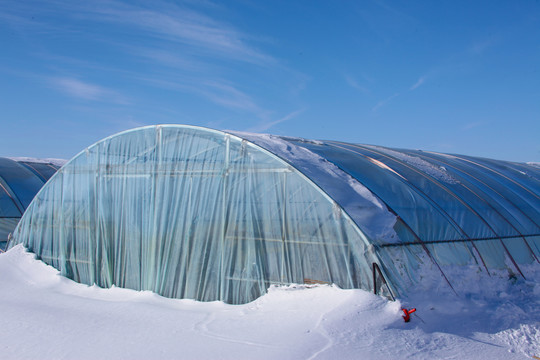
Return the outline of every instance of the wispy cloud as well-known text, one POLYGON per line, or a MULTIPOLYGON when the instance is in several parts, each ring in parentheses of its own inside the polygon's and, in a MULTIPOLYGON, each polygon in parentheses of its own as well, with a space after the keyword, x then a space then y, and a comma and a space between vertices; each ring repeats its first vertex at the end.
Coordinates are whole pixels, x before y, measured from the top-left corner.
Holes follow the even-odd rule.
MULTIPOLYGON (((380 101, 372 108, 372 112, 376 112, 377 111, 381 108, 385 106, 390 102, 397 97, 401 95, 401 94, 402 93, 398 92, 380 101)), ((422 76, 418 78, 418 79, 413 85, 409 87, 408 91, 404 91, 405 93, 413 91, 424 85, 429 76, 428 74, 422 76)))
POLYGON ((109 123, 109 124, 112 128, 113 129, 108 132, 113 133, 120 131, 136 128, 148 125, 150 124, 136 119, 132 116, 128 115, 128 116, 122 118, 118 118, 112 119, 109 123))
MULTIPOLYGON (((390 102, 397 97, 401 95, 402 94, 398 92, 380 101, 372 108, 372 112, 376 112, 381 108, 385 106, 390 102)), ((428 76, 429 75, 423 75, 411 86, 409 87, 408 92, 414 91, 425 83, 428 76)), ((407 93, 407 91, 404 92, 407 93)))
POLYGON ((401 94, 398 93, 396 93, 391 96, 385 99, 380 101, 372 108, 372 112, 377 112, 380 108, 384 106, 388 103, 395 98, 401 94))
MULTIPOLYGON (((40 71, 59 74, 46 77, 47 85, 71 97, 88 101, 112 102, 121 104, 129 102, 123 93, 129 94, 130 89, 120 91, 85 79, 93 79, 92 74, 99 72, 122 77, 126 83, 141 83, 176 92, 194 95, 224 108, 253 114, 256 120, 266 119, 270 112, 260 105, 264 102, 253 94, 251 81, 240 87, 238 78, 244 78, 246 71, 258 72, 276 69, 299 81, 290 81, 288 92, 293 92, 296 84, 300 90, 305 82, 301 74, 288 68, 277 59, 256 47, 260 43, 265 43, 272 40, 258 38, 225 19, 227 10, 211 2, 190 1, 180 2, 156 1, 151 3, 110 0, 98 0, 91 2, 73 2, 65 0, 49 0, 46 5, 37 8, 30 14, 36 14, 37 23, 51 31, 60 39, 81 39, 101 50, 99 56, 93 57, 80 56, 81 52, 69 50, 49 53, 46 46, 34 52, 44 66, 40 71), (110 32, 121 36, 109 36, 110 32), (57 18, 64 20, 58 23, 57 18), (79 74, 74 76, 64 74, 79 74)), ((23 3, 13 7, 9 12, 14 14, 10 20, 13 24, 26 22, 25 15, 33 8, 23 3)))
POLYGON ((126 98, 116 91, 97 85, 85 82, 75 78, 63 77, 53 78, 49 79, 51 86, 68 95, 79 99, 93 101, 99 101, 110 102, 120 104, 128 104, 129 102, 126 98))
POLYGON ((228 108, 242 110, 256 113, 260 113, 263 111, 253 100, 250 96, 231 85, 222 82, 212 81, 208 81, 200 85, 200 87, 192 88, 192 90, 201 94, 213 102, 228 108))
POLYGON ((477 122, 472 122, 464 125, 462 128, 462 130, 468 130, 488 124, 488 122, 484 121, 475 121, 477 122))
POLYGON ((247 93, 239 89, 233 84, 225 80, 219 79, 205 79, 199 78, 195 80, 189 77, 177 76, 169 79, 165 79, 158 77, 138 77, 137 79, 144 82, 148 85, 163 89, 191 94, 195 94, 204 98, 215 104, 222 106, 229 109, 251 112, 257 116, 261 116, 268 112, 260 107, 252 97, 247 93))
POLYGON ((168 41, 178 42, 200 51, 199 56, 219 56, 245 62, 261 65, 276 64, 276 59, 248 44, 248 40, 255 40, 248 34, 244 33, 230 25, 216 20, 200 12, 184 7, 173 5, 167 5, 153 6, 152 9, 134 6, 115 1, 110 1, 98 6, 86 5, 81 10, 77 16, 95 21, 126 25, 145 32, 146 35, 152 35, 168 41))
POLYGON ((196 58, 187 56, 183 54, 179 54, 168 50, 147 48, 130 46, 131 47, 127 47, 127 51, 151 63, 188 71, 205 71, 205 65, 200 62, 196 58))
POLYGON ((100 35, 100 24, 112 25, 123 31, 129 30, 133 37, 141 36, 147 39, 153 37, 163 41, 178 43, 188 47, 192 53, 198 52, 198 56, 210 58, 225 58, 265 66, 279 64, 276 59, 253 46, 258 39, 251 34, 242 31, 233 25, 210 16, 211 13, 220 14, 220 6, 207 2, 185 2, 181 5, 155 0, 149 6, 139 2, 126 2, 114 0, 98 0, 90 2, 77 2, 62 0, 50 0, 42 6, 34 7, 23 2, 16 3, 0 12, 0 21, 7 23, 14 28, 33 26, 64 34, 71 32, 75 33, 86 30, 87 25, 98 30, 86 33, 86 35, 109 42, 111 38, 100 35), (61 26, 50 20, 56 17, 63 17, 65 26, 61 26))
POLYGON ((290 120, 296 117, 305 111, 305 109, 301 109, 292 112, 281 118, 276 120, 270 121, 266 121, 256 126, 247 129, 247 131, 252 132, 263 132, 271 128, 280 123, 282 123, 290 120))
POLYGON ((496 41, 494 38, 491 37, 484 40, 475 42, 469 47, 469 52, 473 54, 474 55, 479 55, 483 54, 486 50, 495 45, 496 41))
POLYGON ((356 79, 349 75, 345 75, 345 80, 349 86, 360 91, 365 94, 367 94, 370 92, 369 89, 359 84, 356 79))
POLYGON ((423 85, 426 80, 426 76, 421 76, 410 88, 409 90, 412 91, 423 85))
POLYGON ((438 64, 432 67, 413 84, 409 89, 409 91, 413 91, 422 86, 429 80, 432 80, 443 73, 447 73, 459 71, 459 68, 468 62, 471 58, 482 54, 497 43, 496 39, 493 36, 486 39, 472 43, 469 47, 459 52, 449 56, 438 64))
POLYGON ((36 24, 32 22, 31 18, 22 16, 8 12, 3 9, 4 10, 0 12, 0 22, 8 24, 15 27, 28 26, 34 25, 36 24))

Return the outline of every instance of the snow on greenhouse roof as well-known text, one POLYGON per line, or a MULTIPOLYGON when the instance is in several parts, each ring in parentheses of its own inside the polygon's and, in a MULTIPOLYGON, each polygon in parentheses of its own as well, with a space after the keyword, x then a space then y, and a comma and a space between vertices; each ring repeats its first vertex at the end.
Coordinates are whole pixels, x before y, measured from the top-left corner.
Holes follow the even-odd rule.
POLYGON ((420 158, 421 157, 408 155, 405 153, 390 149, 379 146, 374 146, 364 145, 367 147, 383 152, 417 168, 421 171, 427 174, 440 181, 451 184, 455 184, 459 182, 442 166, 436 166, 429 162, 420 158))
POLYGON ((37 163, 46 164, 50 164, 58 168, 62 167, 62 166, 68 161, 64 159, 52 158, 44 158, 22 157, 9 157, 9 159, 19 162, 37 163))
MULTIPOLYGON (((369 145, 350 144, 332 141, 314 141, 298 138, 235 132, 234 133, 276 154, 298 168, 342 206, 364 231, 373 224, 361 218, 366 202, 373 204, 368 210, 381 209, 385 220, 389 214, 396 214, 402 219, 414 217, 408 225, 422 241, 434 241, 536 234, 540 233, 540 177, 537 170, 528 165, 493 160, 417 151, 392 149, 369 145), (436 231, 423 228, 418 222, 418 211, 437 214, 421 219, 425 222, 430 219, 429 226, 440 229, 436 231), (470 215, 468 220, 481 225, 469 232, 465 231, 459 218, 470 215), (494 222, 507 223, 499 228, 494 222)), ((371 240, 377 243, 395 242, 394 233, 387 238, 375 230, 368 229, 371 240)), ((396 216, 392 215, 392 220, 387 220, 387 225, 394 226, 396 216)), ((373 228, 381 229, 380 220, 373 228)), ((382 216, 380 211, 375 216, 382 216)))
POLYGON ((396 216, 388 211, 384 203, 367 188, 339 167, 322 156, 302 146, 306 143, 325 146, 323 142, 297 138, 274 136, 274 135, 233 132, 237 136, 248 140, 264 148, 290 163, 309 178, 322 189, 347 212, 356 223, 364 225, 362 229, 372 241, 390 242, 397 241, 397 237, 393 229, 396 221, 396 216))

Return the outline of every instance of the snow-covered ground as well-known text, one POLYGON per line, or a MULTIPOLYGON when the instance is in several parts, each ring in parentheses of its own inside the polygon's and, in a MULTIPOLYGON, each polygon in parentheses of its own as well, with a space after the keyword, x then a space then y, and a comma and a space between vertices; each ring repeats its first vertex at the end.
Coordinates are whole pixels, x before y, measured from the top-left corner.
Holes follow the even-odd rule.
POLYGON ((540 284, 527 281, 530 297, 501 292, 498 301, 490 301, 477 297, 461 298, 451 297, 437 298, 429 294, 419 294, 405 306, 418 308, 410 323, 405 323, 401 317, 401 305, 361 290, 344 290, 331 286, 295 286, 271 288, 268 294, 247 305, 229 305, 219 302, 204 303, 190 300, 167 299, 148 292, 139 292, 119 288, 105 289, 78 284, 60 276, 56 270, 35 259, 19 245, 0 257, 0 359, 350 359, 519 359, 540 357, 540 284))

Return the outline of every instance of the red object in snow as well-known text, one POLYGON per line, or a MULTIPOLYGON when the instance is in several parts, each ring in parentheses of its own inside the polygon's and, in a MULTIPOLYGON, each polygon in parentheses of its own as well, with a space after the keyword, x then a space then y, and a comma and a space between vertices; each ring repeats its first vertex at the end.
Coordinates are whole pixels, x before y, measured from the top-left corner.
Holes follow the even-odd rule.
POLYGON ((404 315, 402 316, 405 322, 409 322, 410 320, 410 314, 411 314, 416 311, 416 308, 413 308, 409 310, 405 309, 407 308, 402 308, 402 310, 404 313, 404 315))

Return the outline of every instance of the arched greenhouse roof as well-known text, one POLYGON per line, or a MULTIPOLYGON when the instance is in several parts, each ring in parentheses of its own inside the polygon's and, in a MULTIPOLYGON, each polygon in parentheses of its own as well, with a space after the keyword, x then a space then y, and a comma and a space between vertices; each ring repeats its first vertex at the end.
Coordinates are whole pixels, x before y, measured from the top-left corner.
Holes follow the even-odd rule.
POLYGON ((61 270, 63 274, 83 283, 151 290, 169 297, 227 301, 233 303, 248 302, 262 294, 272 284, 303 283, 335 283, 344 288, 359 288, 403 294, 424 278, 427 264, 452 290, 462 279, 450 268, 460 266, 490 275, 503 271, 525 278, 538 269, 540 250, 540 170, 532 165, 463 156, 327 141, 317 141, 268 135, 225 132, 183 125, 162 125, 131 130, 105 139, 83 151, 66 165, 40 192, 21 221, 12 244, 23 243, 45 261, 61 270), (382 286, 377 278, 383 276, 388 282, 388 287, 382 286))
POLYGON ((57 164, 49 161, 27 158, 11 158, 0 157, 0 250, 4 249, 8 236, 15 228, 19 220, 33 198, 49 178, 56 172, 59 167, 57 164))

